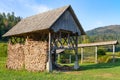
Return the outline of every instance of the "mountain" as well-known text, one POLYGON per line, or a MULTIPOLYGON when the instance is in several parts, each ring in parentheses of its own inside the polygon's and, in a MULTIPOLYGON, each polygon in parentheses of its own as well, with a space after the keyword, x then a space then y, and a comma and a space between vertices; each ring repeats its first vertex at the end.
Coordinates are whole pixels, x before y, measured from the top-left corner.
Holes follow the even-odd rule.
MULTIPOLYGON (((119 44, 120 42, 120 25, 111 25, 107 26, 96 28, 92 30, 90 30, 86 32, 89 37, 90 42, 96 42, 105 41, 118 40, 119 44)), ((120 51, 120 45, 117 45, 116 50, 116 51, 120 51)))
POLYGON ((120 41, 120 25, 110 25, 108 26, 107 26, 96 28, 92 30, 90 30, 86 32, 88 36, 89 36, 91 41, 93 42, 100 41, 105 41, 116 40, 120 41))

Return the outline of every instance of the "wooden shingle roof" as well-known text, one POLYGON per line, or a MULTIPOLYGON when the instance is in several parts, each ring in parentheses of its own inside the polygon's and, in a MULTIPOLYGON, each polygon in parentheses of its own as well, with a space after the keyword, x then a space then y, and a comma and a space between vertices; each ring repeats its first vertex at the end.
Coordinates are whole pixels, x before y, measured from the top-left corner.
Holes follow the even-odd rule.
POLYGON ((71 7, 70 5, 68 6, 66 6, 52 10, 46 12, 31 16, 32 17, 28 17, 24 19, 23 19, 11 29, 6 33, 2 36, 10 36, 19 35, 32 32, 43 30, 50 29, 52 25, 56 22, 65 11, 68 10, 70 11, 73 17, 81 32, 81 34, 85 34, 85 33, 75 14, 74 13, 74 12, 71 7))

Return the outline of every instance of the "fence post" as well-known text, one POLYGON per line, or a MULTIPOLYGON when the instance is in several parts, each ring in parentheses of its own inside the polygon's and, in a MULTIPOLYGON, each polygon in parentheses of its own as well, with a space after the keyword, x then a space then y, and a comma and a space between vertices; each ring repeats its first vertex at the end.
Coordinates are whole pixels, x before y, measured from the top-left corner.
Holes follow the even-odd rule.
POLYGON ((71 63, 71 55, 69 55, 69 63, 71 63))
POLYGON ((95 48, 95 63, 98 63, 97 56, 97 45, 95 48))
POLYGON ((113 64, 115 61, 115 45, 113 45, 113 64))
POLYGON ((81 48, 81 65, 83 62, 83 52, 84 48, 81 48))

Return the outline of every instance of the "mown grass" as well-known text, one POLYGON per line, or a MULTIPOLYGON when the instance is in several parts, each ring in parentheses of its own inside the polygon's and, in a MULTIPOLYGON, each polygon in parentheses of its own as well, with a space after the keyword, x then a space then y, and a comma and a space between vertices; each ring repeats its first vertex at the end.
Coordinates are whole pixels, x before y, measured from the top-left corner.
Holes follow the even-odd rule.
POLYGON ((120 59, 117 59, 117 62, 113 63, 109 63, 93 64, 82 64, 79 70, 77 71, 68 71, 66 72, 54 71, 50 73, 44 72, 29 72, 25 70, 10 70, 5 67, 6 61, 6 57, 0 57, 0 80, 119 80, 120 78, 120 59))
MULTIPOLYGON (((6 43, 1 43, 0 46, 0 56, 1 54, 0 59, 0 80, 120 80, 120 59, 118 58, 115 63, 110 63, 112 62, 107 63, 93 64, 92 63, 90 64, 86 63, 88 64, 83 64, 81 65, 80 63, 80 69, 76 71, 76 70, 64 72, 56 71, 54 69, 54 71, 50 73, 44 72, 29 72, 25 70, 10 70, 6 68, 6 57, 7 51, 6 53, 7 45, 6 43)), ((64 64, 66 65, 73 66, 73 64, 64 64)))

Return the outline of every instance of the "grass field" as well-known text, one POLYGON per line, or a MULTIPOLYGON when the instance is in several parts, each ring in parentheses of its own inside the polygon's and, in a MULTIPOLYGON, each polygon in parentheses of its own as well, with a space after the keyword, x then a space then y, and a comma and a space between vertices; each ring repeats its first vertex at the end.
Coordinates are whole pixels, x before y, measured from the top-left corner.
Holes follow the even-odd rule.
POLYGON ((79 70, 77 71, 62 72, 54 71, 50 73, 44 72, 29 72, 25 70, 15 71, 17 70, 9 70, 5 68, 6 57, 0 57, 0 80, 120 80, 120 59, 117 59, 117 62, 113 63, 109 63, 95 64, 82 64, 79 70))
MULTIPOLYGON (((5 67, 6 65, 6 61, 7 49, 6 51, 7 47, 7 44, 5 43, 0 43, 0 80, 120 80, 120 59, 118 58, 115 63, 110 63, 109 61, 109 63, 93 64, 83 64, 81 65, 80 63, 80 69, 77 71, 68 71, 66 72, 54 71, 50 73, 44 72, 29 72, 25 70, 19 70, 21 71, 14 70, 10 70, 5 67)), ((108 53, 106 54, 110 54, 112 53, 108 53)), ((70 64, 68 65, 72 65, 74 64, 70 64)))

